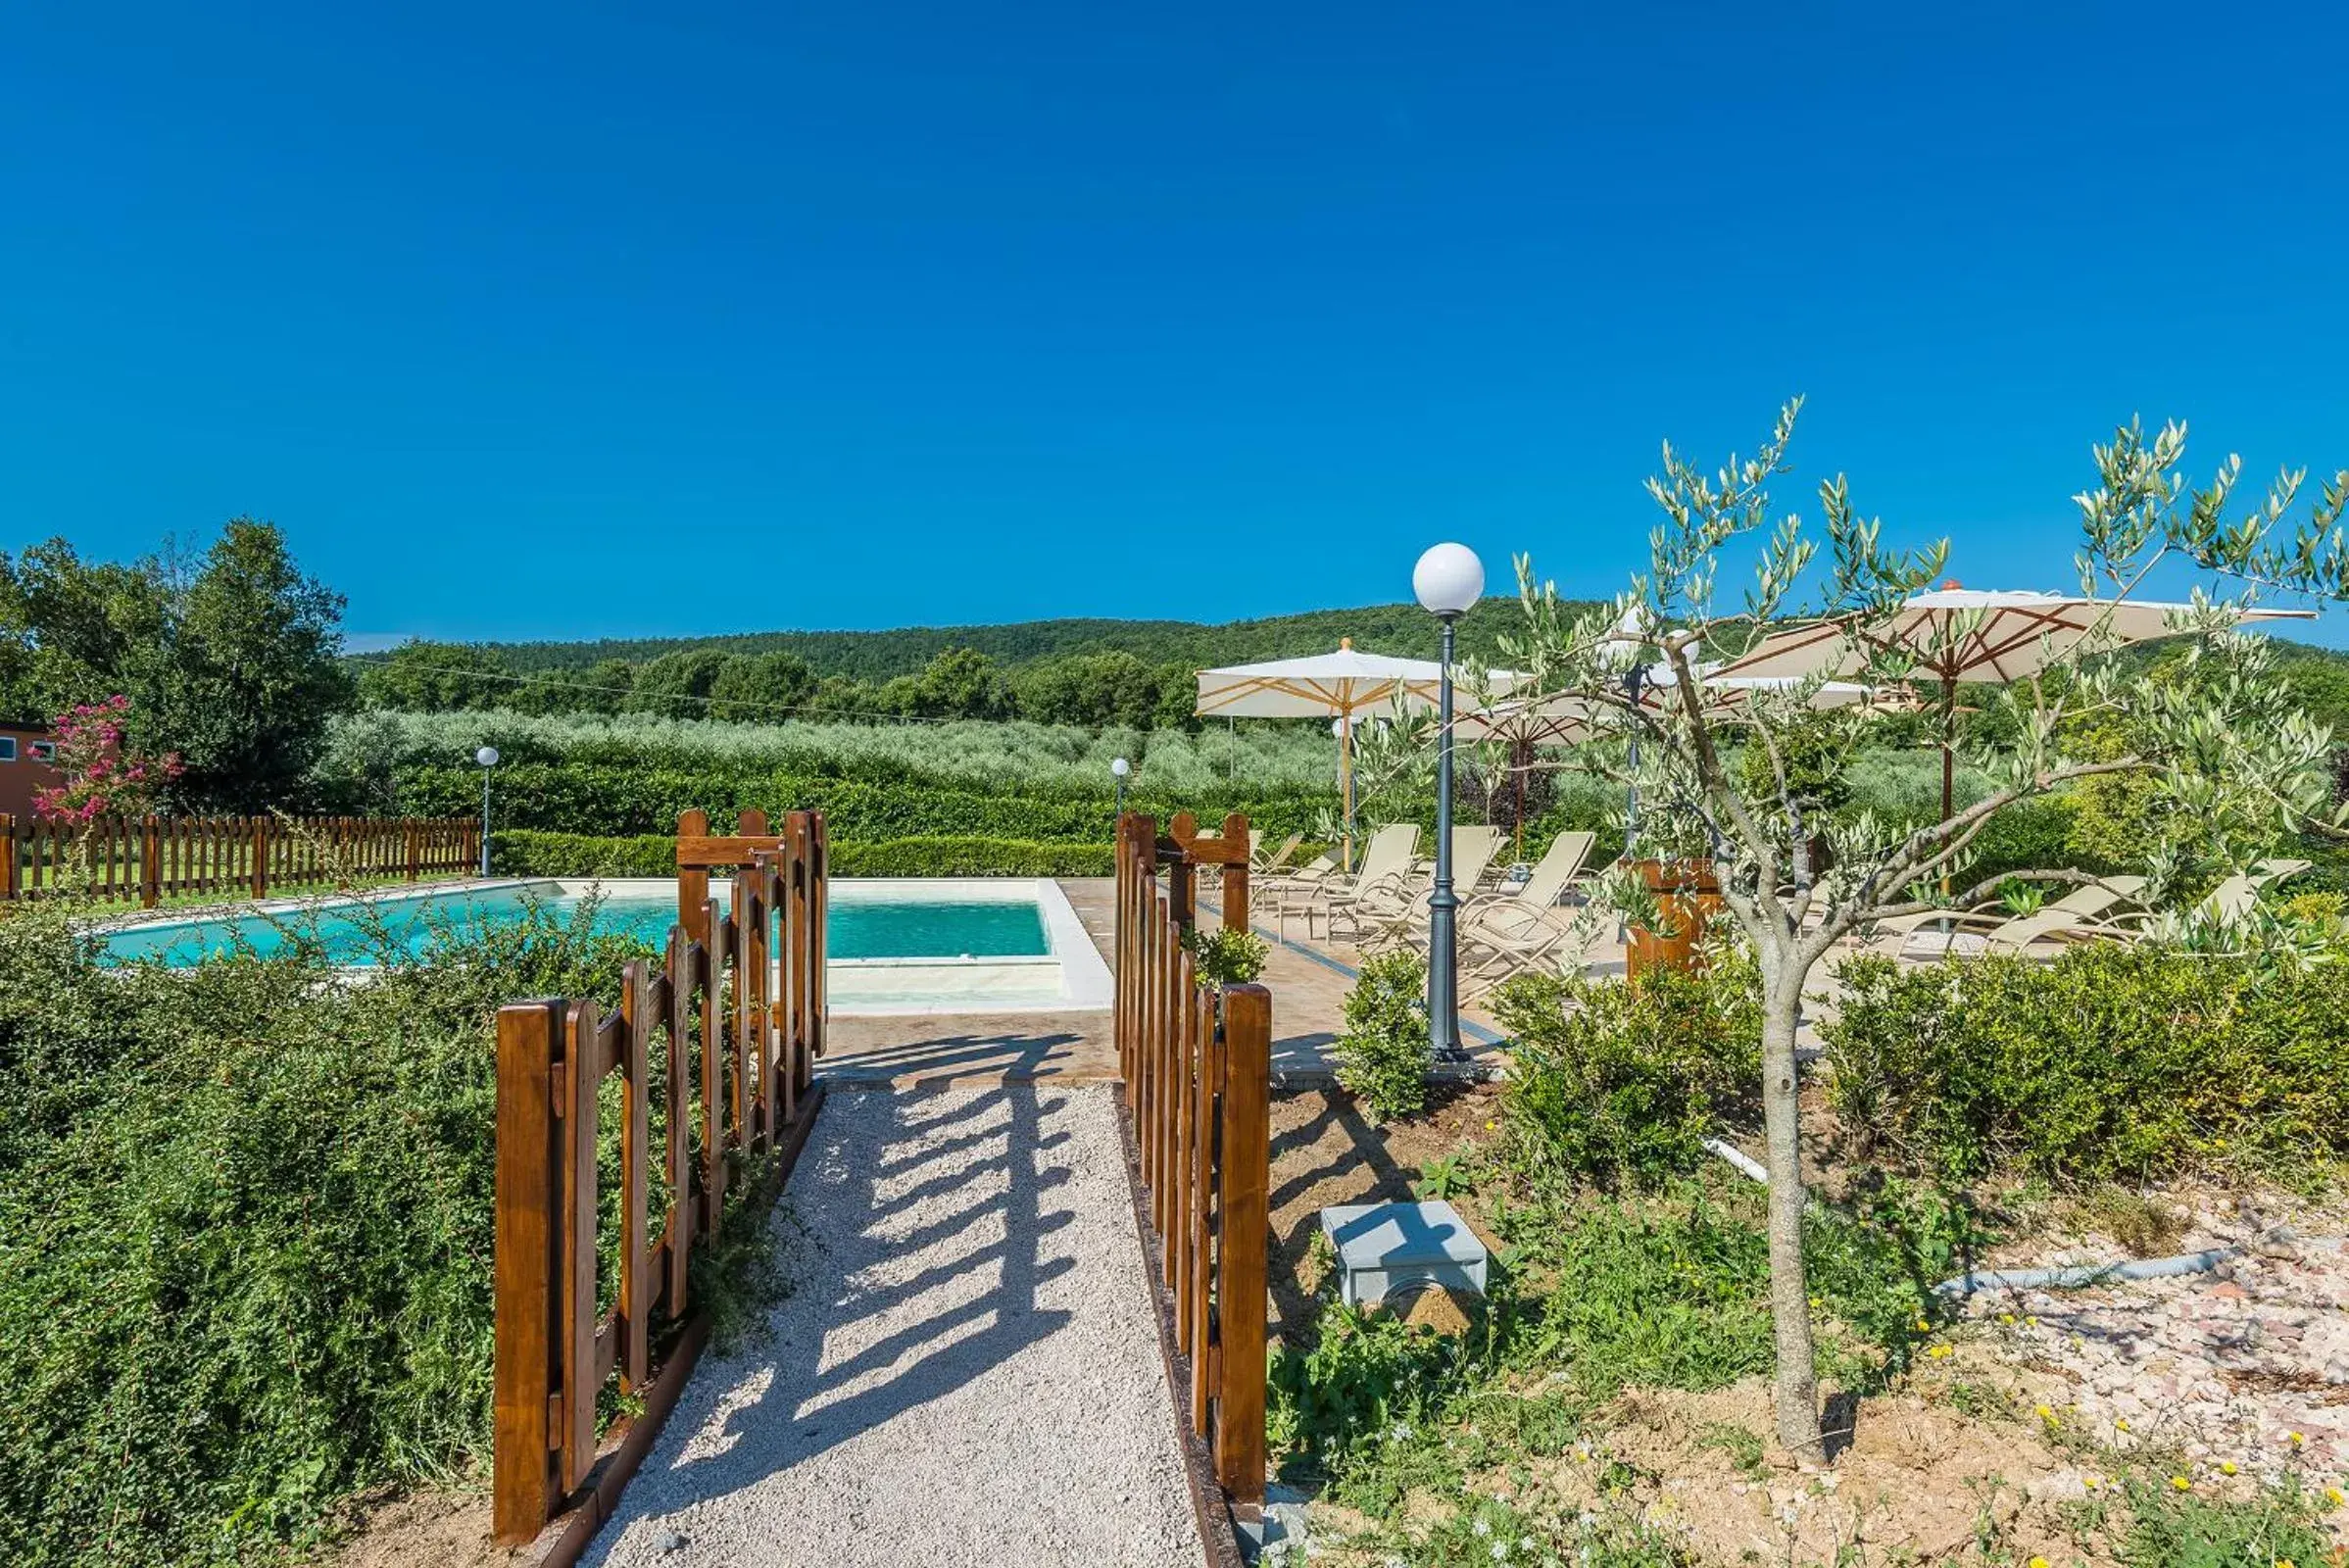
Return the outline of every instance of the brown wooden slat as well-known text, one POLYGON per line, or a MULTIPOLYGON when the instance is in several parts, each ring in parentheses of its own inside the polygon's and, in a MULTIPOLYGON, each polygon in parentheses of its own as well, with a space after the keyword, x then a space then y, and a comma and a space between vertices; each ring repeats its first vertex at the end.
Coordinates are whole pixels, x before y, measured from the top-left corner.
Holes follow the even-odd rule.
POLYGON ((691 1134, 693 1123, 690 1013, 695 948, 680 926, 672 925, 666 944, 660 1006, 667 1034, 667 1150, 670 1198, 663 1242, 665 1260, 663 1310, 672 1319, 682 1318, 688 1306, 688 1261, 698 1216, 691 1185, 691 1134))
MULTIPOLYGON (((757 853, 771 853, 780 847, 778 838, 765 832, 762 826, 756 834, 746 830, 738 835, 724 836, 687 835, 681 832, 677 842, 676 856, 679 868, 705 870, 745 866, 757 853)), ((742 814, 746 817, 756 817, 763 824, 763 812, 750 811, 742 814)))
POLYGON ((549 1079, 563 1026, 562 1004, 544 1001, 502 1006, 497 1019, 497 1142, 494 1262, 493 1525, 496 1541, 509 1544, 528 1540, 550 1514, 562 1491, 554 1463, 548 1396, 559 1387, 558 1232, 556 1203, 561 1182, 549 1079))
POLYGON ((561 1486, 566 1493, 581 1485, 594 1458, 595 1355, 596 1248, 599 1072, 593 1070, 599 1027, 596 1004, 590 1000, 570 1003, 564 1027, 566 1061, 570 1069, 563 1076, 563 1164, 560 1229, 563 1240, 561 1308, 563 1325, 562 1383, 563 1418, 559 1440, 561 1486))
POLYGON ((1224 1079, 1221 1147, 1221 1205, 1215 1345, 1219 1372, 1214 1446, 1218 1481, 1238 1502, 1261 1503, 1265 1481, 1265 1360, 1269 1167, 1270 994, 1263 986, 1233 986, 1224 991, 1224 1079))
POLYGON ((650 1377, 650 1311, 653 1295, 648 1234, 648 1189, 651 1158, 650 1121, 648 973, 643 959, 632 959, 624 966, 621 996, 616 1015, 622 1022, 621 1066, 624 1081, 621 1166, 621 1234, 618 1301, 623 1329, 621 1363, 623 1387, 631 1392, 641 1388, 650 1377))
POLYGON ((1190 1343, 1193 1348, 1190 1411, 1193 1430, 1203 1437, 1209 1429, 1210 1404, 1213 1393, 1210 1313, 1215 1265, 1210 1250, 1213 1189, 1215 1185, 1216 1130, 1221 1118, 1222 1050, 1215 1017, 1210 1010, 1202 1015, 1198 1050, 1198 1111, 1195 1119, 1196 1164, 1200 1174, 1191 1193, 1190 1247, 1199 1267, 1190 1307, 1190 1343))

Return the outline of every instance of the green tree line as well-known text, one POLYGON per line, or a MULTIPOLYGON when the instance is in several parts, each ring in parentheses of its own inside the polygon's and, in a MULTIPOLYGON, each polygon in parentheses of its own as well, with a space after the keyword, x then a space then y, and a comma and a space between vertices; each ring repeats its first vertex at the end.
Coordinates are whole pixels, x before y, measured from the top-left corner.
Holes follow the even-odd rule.
MULTIPOLYGON (((777 631, 704 637, 478 644, 512 672, 585 671, 612 661, 641 665, 667 654, 705 652, 725 656, 791 653, 818 672, 880 685, 899 676, 917 674, 938 656, 956 649, 972 649, 1007 668, 1087 655, 1127 654, 1146 664, 1201 667, 1329 652, 1348 637, 1360 648, 1410 657, 1434 658, 1438 634, 1424 609, 1400 603, 1208 623, 1183 620, 1082 617, 997 624, 858 631, 777 631)), ((1460 620, 1458 632, 1462 653, 1492 660, 1513 610, 1506 600, 1488 600, 1460 620)))
POLYGON ((1025 719, 1041 723, 1149 730, 1191 723, 1196 691, 1196 667, 1182 663, 1151 664, 1123 651, 1051 658, 1008 669, 974 648, 951 648, 932 657, 918 671, 880 681, 818 672, 791 652, 730 653, 702 649, 664 653, 638 663, 608 658, 579 672, 555 667, 524 672, 492 647, 414 641, 360 666, 360 697, 368 708, 420 712, 501 710, 533 714, 651 714, 768 723, 786 719, 1025 719))

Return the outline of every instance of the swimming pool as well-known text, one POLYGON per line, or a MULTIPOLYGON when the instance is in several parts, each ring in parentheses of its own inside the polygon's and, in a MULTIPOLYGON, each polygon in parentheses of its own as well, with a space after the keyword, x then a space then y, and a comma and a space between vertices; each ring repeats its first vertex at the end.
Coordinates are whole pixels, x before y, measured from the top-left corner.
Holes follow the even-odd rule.
MULTIPOLYGON (((827 985, 836 1011, 1030 1010, 1106 1005, 1107 971, 1058 886, 1049 880, 835 879, 827 902, 827 985)), ((591 930, 627 934, 659 947, 676 916, 675 883, 661 878, 603 882, 547 880, 449 891, 286 903, 231 916, 135 921, 98 931, 102 961, 183 967, 241 951, 269 956, 300 944, 314 945, 333 964, 360 970, 379 966, 388 954, 426 955, 437 946, 522 923, 534 906, 567 922, 592 904, 591 930)), ((729 891, 721 880, 711 890, 723 906, 729 891)))
MULTIPOLYGON (((106 936, 105 956, 114 961, 158 960, 177 968, 246 948, 267 957, 307 940, 337 964, 374 965, 387 949, 416 955, 476 929, 517 926, 534 905, 567 924, 589 901, 587 894, 502 888, 459 896, 405 896, 361 906, 346 902, 305 906, 279 914, 144 924, 106 936)), ((913 900, 866 901, 835 901, 827 910, 828 955, 834 958, 1043 956, 1050 953, 1041 909, 1031 903, 913 900)), ((678 915, 674 899, 631 895, 607 897, 593 907, 591 929, 626 934, 659 948, 678 915)))

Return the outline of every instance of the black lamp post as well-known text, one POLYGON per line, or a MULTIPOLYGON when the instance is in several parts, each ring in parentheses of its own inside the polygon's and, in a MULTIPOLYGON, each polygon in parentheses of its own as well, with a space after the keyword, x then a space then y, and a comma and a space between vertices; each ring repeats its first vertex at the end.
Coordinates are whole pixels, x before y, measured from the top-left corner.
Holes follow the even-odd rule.
POLYGON ((1462 1057, 1457 1011, 1456 896, 1452 884, 1451 826, 1453 709, 1451 671, 1457 618, 1478 601, 1484 584, 1483 566, 1474 553, 1462 544, 1444 542, 1425 551, 1414 568, 1413 582, 1416 598, 1442 622, 1442 657, 1439 687, 1439 732, 1436 872, 1431 900, 1428 1007, 1431 1051, 1438 1060, 1462 1057))
POLYGON ((1127 782, 1131 769, 1131 764, 1127 759, 1121 756, 1114 759, 1110 764, 1115 783, 1116 814, 1121 821, 1125 811, 1127 782))

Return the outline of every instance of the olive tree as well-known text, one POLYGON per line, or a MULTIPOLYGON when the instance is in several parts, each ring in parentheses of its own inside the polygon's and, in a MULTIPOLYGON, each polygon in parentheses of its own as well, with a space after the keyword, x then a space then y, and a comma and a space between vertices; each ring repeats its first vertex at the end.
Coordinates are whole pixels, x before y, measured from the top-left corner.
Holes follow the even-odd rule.
MULTIPOLYGON (((1517 562, 1523 623, 1502 640, 1501 662, 1531 676, 1515 700, 1587 704, 1594 736, 1572 760, 1639 787, 1641 841, 1711 856, 1727 912, 1759 960, 1778 1438, 1798 1458, 1824 1457, 1801 1240, 1807 1196, 1797 1157, 1799 1003, 1821 960, 1874 920, 1984 898, 1989 886, 1964 887, 1978 838, 2002 810, 2086 779, 2126 775, 2148 780, 2168 841, 2147 849, 2216 862, 2262 849, 2328 808, 2327 735, 2282 700, 2263 640, 2230 630, 2253 595, 2278 591, 2341 598, 2349 588, 2349 555, 2335 526, 2349 498, 2349 472, 2337 477, 2311 509, 2295 508, 2303 475, 2286 472, 2254 499, 2238 500, 2236 459, 2199 487, 2183 478, 2184 427, 2128 425, 2094 451, 2095 483, 2078 498, 2080 592, 2093 603, 2090 633, 2028 680, 1968 691, 1964 711, 1952 707, 1956 755, 1985 783, 1943 820, 1894 822, 1863 808, 1834 808, 1833 780, 1893 721, 1880 703, 1819 710, 1820 675, 1728 699, 1705 671, 1794 620, 1828 623, 1840 669, 1886 693, 1913 689, 1930 661, 1889 634, 1898 607, 1941 575, 1947 543, 1896 551, 1854 507, 1842 475, 1819 486, 1819 525, 1774 507, 1769 487, 1782 474, 1800 401, 1786 405, 1762 449, 1707 474, 1667 445, 1647 490, 1660 512, 1646 566, 1610 607, 1568 606, 1524 557, 1517 562), (2109 616, 2158 571, 2165 582, 2190 570, 2202 584, 2175 629, 2195 635, 2185 676, 2154 682, 2113 652, 2109 616), (1725 603, 1718 581, 1732 562, 1751 564, 1743 591, 1725 603), (1827 870, 1811 870, 1817 839, 1828 843, 1827 870), (1623 676, 1634 665, 1654 677, 1636 687, 1623 676)), ((1629 877, 1607 884, 1627 913, 1653 918, 1652 903, 1629 877)), ((1968 636, 1962 616, 1940 635, 1968 636)))

